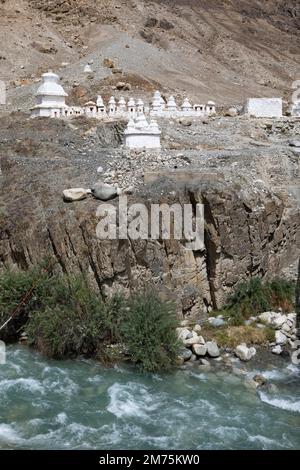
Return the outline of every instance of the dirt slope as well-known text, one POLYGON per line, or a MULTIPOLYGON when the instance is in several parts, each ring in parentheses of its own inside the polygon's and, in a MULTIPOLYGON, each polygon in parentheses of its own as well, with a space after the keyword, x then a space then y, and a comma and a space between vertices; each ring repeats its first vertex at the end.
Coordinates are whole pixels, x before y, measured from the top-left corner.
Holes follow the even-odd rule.
POLYGON ((1 78, 7 82, 10 96, 14 96, 11 106, 24 108, 31 91, 30 85, 35 83, 41 73, 51 67, 58 71, 71 91, 74 81, 78 80, 89 91, 91 85, 101 85, 101 80, 112 75, 111 69, 103 67, 103 58, 112 57, 125 74, 133 74, 147 80, 158 82, 164 89, 180 94, 187 93, 198 100, 214 99, 221 104, 243 101, 248 96, 291 96, 291 83, 299 77, 299 37, 300 9, 297 0, 277 0, 259 1, 237 0, 164 0, 158 1, 122 0, 0 0, 0 56, 1 78), (82 66, 93 59, 94 76, 89 79, 82 73, 82 66))

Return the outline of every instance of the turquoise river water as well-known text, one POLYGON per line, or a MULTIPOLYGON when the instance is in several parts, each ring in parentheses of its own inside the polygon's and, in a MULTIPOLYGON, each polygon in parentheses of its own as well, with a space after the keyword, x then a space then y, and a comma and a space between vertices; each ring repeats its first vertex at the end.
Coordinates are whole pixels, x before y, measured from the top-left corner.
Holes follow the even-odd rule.
POLYGON ((259 371, 267 377, 272 385, 270 389, 261 389, 258 393, 245 386, 244 379, 221 371, 204 373, 195 367, 165 375, 139 373, 134 367, 120 366, 106 368, 92 361, 77 360, 69 361, 49 361, 23 346, 9 346, 7 353, 7 363, 0 366, 0 449, 300 449, 300 371, 293 365, 259 371))

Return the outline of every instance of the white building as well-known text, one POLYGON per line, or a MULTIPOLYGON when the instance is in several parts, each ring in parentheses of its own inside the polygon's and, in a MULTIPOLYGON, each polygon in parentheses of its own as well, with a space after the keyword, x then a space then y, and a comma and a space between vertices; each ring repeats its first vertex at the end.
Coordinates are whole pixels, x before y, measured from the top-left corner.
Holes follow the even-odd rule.
POLYGON ((55 73, 49 72, 42 75, 42 79, 43 81, 41 85, 38 89, 35 95, 37 103, 32 110, 32 117, 66 117, 69 115, 68 108, 65 103, 65 99, 68 95, 67 94, 59 83, 59 78, 55 73))
POLYGON ((142 113, 137 115, 135 119, 130 120, 126 129, 124 133, 126 147, 133 149, 140 148, 149 148, 153 149, 161 147, 160 140, 161 132, 156 121, 152 120, 149 125, 143 113, 142 113))
POLYGON ((245 109, 245 113, 251 116, 259 118, 281 118, 283 115, 283 104, 281 98, 251 98, 247 100, 245 109))

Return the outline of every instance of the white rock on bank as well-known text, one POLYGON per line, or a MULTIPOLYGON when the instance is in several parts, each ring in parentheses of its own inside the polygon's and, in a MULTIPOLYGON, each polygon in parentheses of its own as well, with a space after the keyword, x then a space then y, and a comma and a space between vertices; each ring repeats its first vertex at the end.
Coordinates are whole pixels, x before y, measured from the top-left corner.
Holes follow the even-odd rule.
POLYGON ((275 341, 277 345, 285 345, 287 342, 287 338, 282 332, 277 330, 275 333, 275 341))
POLYGON ((272 348, 272 353, 278 355, 280 355, 282 353, 282 349, 280 345, 276 345, 276 346, 272 348))
POLYGON ((71 202, 78 201, 82 200, 86 198, 88 194, 87 190, 83 188, 71 188, 63 191, 63 197, 66 202, 71 202))
POLYGON ((219 349, 217 343, 213 341, 210 341, 206 343, 207 348, 207 352, 209 356, 214 357, 218 357, 220 354, 219 349))
POLYGON ((196 332, 194 331, 192 331, 192 337, 183 341, 184 345, 187 346, 191 346, 195 344, 205 344, 205 341, 202 336, 198 336, 196 332))
POLYGON ((195 331, 197 333, 201 332, 201 325, 197 324, 196 324, 193 329, 193 331, 195 331))
POLYGON ((290 333, 291 331, 291 327, 288 323, 284 323, 282 326, 281 331, 284 332, 290 333))
POLYGON ((184 341, 188 339, 193 337, 192 333, 189 329, 185 328, 177 328, 176 331, 178 335, 178 339, 182 341, 184 341))
POLYGON ((235 352, 236 356, 241 360, 246 362, 247 361, 251 360, 251 358, 255 356, 256 352, 256 349, 253 347, 248 348, 246 344, 244 342, 236 347, 235 352))
POLYGON ((206 355, 207 351, 207 347, 206 345, 198 344, 194 344, 192 347, 193 352, 198 356, 202 357, 206 355))
POLYGON ((278 314, 278 315, 273 317, 272 323, 274 327, 279 328, 281 328, 286 321, 287 319, 288 318, 284 315, 278 314))

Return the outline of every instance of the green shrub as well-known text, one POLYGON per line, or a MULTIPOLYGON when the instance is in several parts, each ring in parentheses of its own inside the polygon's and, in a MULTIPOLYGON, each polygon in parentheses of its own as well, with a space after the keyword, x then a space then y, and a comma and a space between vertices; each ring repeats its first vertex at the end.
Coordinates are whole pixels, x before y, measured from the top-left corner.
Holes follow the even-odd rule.
POLYGON ((36 311, 31 311, 26 328, 29 344, 34 345, 42 352, 48 356, 56 358, 72 357, 82 354, 88 356, 92 356, 96 351, 100 343, 106 338, 105 317, 105 306, 97 295, 86 283, 83 277, 76 277, 58 276, 51 281, 45 294, 45 307, 36 311))
POLYGON ((35 268, 27 271, 19 271, 7 270, 2 273, 0 277, 0 327, 14 314, 14 317, 0 333, 0 339, 9 342, 14 340, 18 337, 20 330, 27 320, 30 311, 39 308, 43 302, 41 294, 48 279, 48 275, 43 268, 43 266, 39 266, 35 268))
POLYGON ((222 314, 230 319, 232 325, 238 326, 243 324, 245 320, 252 316, 257 316, 258 314, 269 310, 281 308, 284 312, 288 312, 292 310, 294 297, 295 287, 292 282, 280 279, 275 279, 275 280, 263 283, 260 278, 255 277, 248 280, 250 281, 240 283, 236 288, 233 294, 230 295, 226 304, 221 311, 217 312, 222 314))
POLYGON ((175 363, 179 347, 176 333, 177 321, 175 309, 173 303, 161 301, 154 293, 146 293, 126 299, 120 295, 115 295, 104 303, 99 296, 88 284, 83 276, 71 277, 64 275, 55 275, 38 267, 26 272, 17 272, 7 271, 0 277, 0 291, 1 325, 9 317, 26 295, 26 300, 14 318, 5 329, 7 335, 16 340, 24 327, 28 337, 28 344, 35 347, 49 357, 55 358, 74 357, 80 355, 99 357, 103 362, 126 354, 144 370, 150 371, 167 370, 175 363))
POLYGON ((173 303, 160 300, 154 293, 144 293, 146 294, 137 295, 129 300, 127 315, 122 326, 122 336, 130 355, 131 360, 139 365, 142 370, 151 372, 170 369, 174 363, 178 354, 179 347, 176 332, 176 328, 178 325, 175 308, 173 303))

